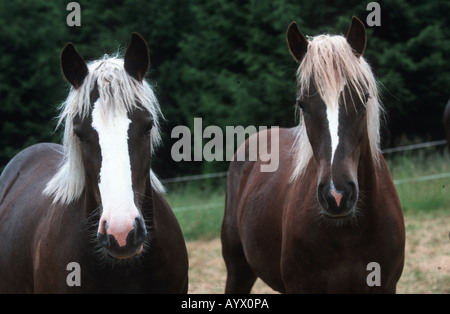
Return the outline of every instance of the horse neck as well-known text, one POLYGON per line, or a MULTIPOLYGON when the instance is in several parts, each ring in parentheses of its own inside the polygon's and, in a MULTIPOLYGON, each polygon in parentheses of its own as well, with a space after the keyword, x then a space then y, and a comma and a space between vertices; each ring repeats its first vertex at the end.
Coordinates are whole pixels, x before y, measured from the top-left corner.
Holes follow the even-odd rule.
MULTIPOLYGON (((154 201, 154 197, 156 193, 153 188, 150 182, 147 185, 144 199, 141 205, 142 213, 146 219, 146 220, 151 219, 151 223, 153 224, 153 219, 154 201)), ((149 223, 149 221, 146 222, 149 223)))
POLYGON ((378 167, 376 162, 373 157, 371 150, 370 144, 367 133, 366 134, 361 146, 361 151, 359 163, 358 168, 358 182, 360 193, 363 193, 365 199, 370 196, 373 196, 377 189, 378 181, 378 167))

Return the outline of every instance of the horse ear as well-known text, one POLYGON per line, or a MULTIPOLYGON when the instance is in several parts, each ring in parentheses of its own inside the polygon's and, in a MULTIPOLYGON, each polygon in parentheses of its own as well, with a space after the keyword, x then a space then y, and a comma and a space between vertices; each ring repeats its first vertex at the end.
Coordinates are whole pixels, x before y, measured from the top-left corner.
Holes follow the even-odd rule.
POLYGON ((354 52, 354 54, 358 57, 362 56, 366 48, 366 32, 365 27, 363 23, 360 19, 353 15, 352 19, 352 23, 350 27, 346 36, 347 41, 352 48, 354 52))
POLYGON ((75 89, 78 89, 82 84, 85 78, 89 72, 87 65, 83 59, 78 53, 75 48, 73 44, 69 42, 64 47, 62 51, 60 59, 62 71, 65 78, 69 83, 73 85, 75 89))
POLYGON ((297 25, 296 22, 292 22, 289 26, 287 32, 287 40, 289 51, 292 56, 297 63, 300 63, 307 51, 308 45, 309 43, 305 36, 302 34, 297 25))
POLYGON ((146 42, 142 36, 135 32, 131 36, 131 40, 124 57, 124 67, 128 74, 139 81, 143 81, 144 77, 150 66, 150 59, 149 54, 148 47, 146 42))

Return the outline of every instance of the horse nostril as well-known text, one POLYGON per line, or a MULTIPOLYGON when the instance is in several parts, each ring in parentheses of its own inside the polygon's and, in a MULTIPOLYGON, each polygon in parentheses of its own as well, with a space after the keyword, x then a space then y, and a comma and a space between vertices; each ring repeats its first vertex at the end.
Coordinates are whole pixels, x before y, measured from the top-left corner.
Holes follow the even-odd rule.
POLYGON ((352 207, 355 203, 357 200, 358 193, 357 191, 356 184, 352 181, 350 182, 348 182, 349 188, 347 203, 346 202, 347 208, 348 208, 352 207))
POLYGON ((139 245, 143 243, 147 234, 147 232, 143 220, 137 217, 136 216, 135 221, 133 224, 134 228, 134 240, 133 238, 134 245, 139 245))
POLYGON ((318 198, 319 202, 325 210, 328 210, 329 208, 327 200, 327 195, 324 183, 320 183, 318 186, 318 198))
POLYGON ((97 234, 98 239, 101 244, 105 247, 109 247, 110 245, 110 243, 109 238, 107 233, 108 225, 107 221, 106 220, 102 222, 102 226, 99 228, 99 232, 97 234))
POLYGON ((328 217, 334 218, 338 218, 351 215, 354 211, 354 206, 358 196, 357 184, 353 181, 342 183, 336 187, 332 179, 329 183, 318 183, 317 197, 320 205, 323 211, 321 212, 328 217))
POLYGON ((108 235, 107 232, 107 224, 105 221, 104 234, 100 232, 97 233, 97 238, 99 242, 103 247, 108 248, 111 246, 110 240, 108 235))

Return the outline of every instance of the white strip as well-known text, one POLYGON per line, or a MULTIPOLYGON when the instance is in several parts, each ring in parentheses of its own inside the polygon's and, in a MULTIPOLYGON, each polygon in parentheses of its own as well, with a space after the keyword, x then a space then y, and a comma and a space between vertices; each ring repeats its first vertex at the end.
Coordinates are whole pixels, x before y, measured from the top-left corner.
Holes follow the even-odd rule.
POLYGON ((136 209, 136 217, 138 213, 134 203, 134 197, 132 187, 132 178, 129 153, 128 150, 128 129, 131 122, 128 118, 126 112, 113 114, 109 113, 105 115, 102 111, 102 107, 99 99, 94 105, 92 116, 92 126, 98 132, 99 142, 102 158, 102 163, 100 171, 100 179, 99 186, 103 207, 103 212, 116 213, 122 209, 131 210, 136 209))
POLYGON ((334 163, 333 162, 335 152, 339 142, 338 130, 339 120, 339 106, 337 103, 336 105, 328 106, 326 111, 331 141, 331 157, 330 164, 334 163))

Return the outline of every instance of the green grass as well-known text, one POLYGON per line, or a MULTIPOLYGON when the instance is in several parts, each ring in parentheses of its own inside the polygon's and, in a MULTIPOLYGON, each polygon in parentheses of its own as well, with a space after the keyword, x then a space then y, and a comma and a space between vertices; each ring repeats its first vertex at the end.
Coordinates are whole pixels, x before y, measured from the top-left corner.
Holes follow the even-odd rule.
MULTIPOLYGON (((201 238, 211 239, 219 236, 224 210, 226 183, 226 178, 214 178, 216 179, 201 180, 184 183, 170 183, 166 184, 168 200, 175 213, 183 231, 186 240, 191 240, 201 238)), ((450 217, 450 177, 434 180, 411 182, 403 182, 396 185, 405 215, 429 215, 443 217, 450 217)), ((385 156, 394 181, 442 173, 450 173, 450 158, 447 150, 439 149, 423 149, 402 153, 396 153, 385 156)))
POLYGON ((404 182, 407 179, 439 174, 450 173, 450 158, 447 150, 443 151, 432 149, 424 149, 387 157, 388 166, 394 179, 402 182, 395 184, 399 195, 403 210, 406 213, 439 211, 450 210, 450 177, 423 181, 404 182))
POLYGON ((203 238, 209 239, 219 236, 221 224, 224 212, 226 185, 226 178, 216 178, 212 179, 194 181, 181 184, 170 183, 166 184, 167 196, 169 202, 181 226, 185 239, 188 240, 203 238))

